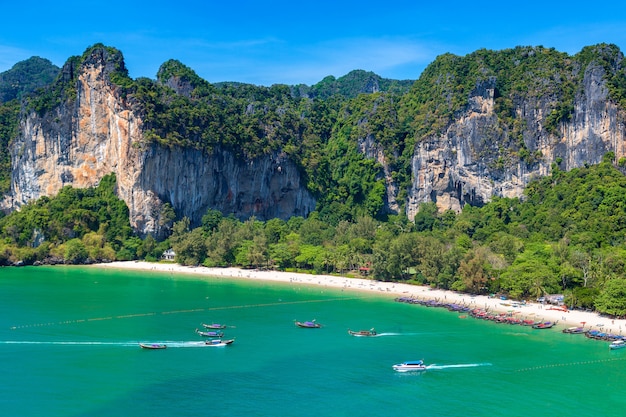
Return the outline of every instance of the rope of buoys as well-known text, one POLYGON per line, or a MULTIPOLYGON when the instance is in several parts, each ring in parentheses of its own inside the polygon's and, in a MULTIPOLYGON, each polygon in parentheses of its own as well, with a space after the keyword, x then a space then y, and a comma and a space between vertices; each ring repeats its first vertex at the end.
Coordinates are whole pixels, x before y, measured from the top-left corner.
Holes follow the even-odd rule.
POLYGON ((166 311, 158 313, 154 312, 101 317, 90 318, 84 319, 68 320, 57 322, 40 323, 15 326, 10 327, 11 330, 39 327, 82 323, 87 322, 102 321, 150 316, 160 314, 164 315, 171 314, 178 314, 198 312, 209 311, 250 308, 266 307, 280 305, 288 305, 340 301, 358 299, 357 296, 352 298, 323 299, 317 300, 309 300, 281 302, 242 305, 202 308, 166 311))
POLYGON ((626 357, 622 358, 613 358, 601 359, 589 361, 584 361, 568 363, 556 364, 550 364, 532 367, 519 369, 514 372, 527 372, 544 369, 570 366, 587 365, 599 363, 609 362, 616 361, 622 361, 626 360, 626 357))

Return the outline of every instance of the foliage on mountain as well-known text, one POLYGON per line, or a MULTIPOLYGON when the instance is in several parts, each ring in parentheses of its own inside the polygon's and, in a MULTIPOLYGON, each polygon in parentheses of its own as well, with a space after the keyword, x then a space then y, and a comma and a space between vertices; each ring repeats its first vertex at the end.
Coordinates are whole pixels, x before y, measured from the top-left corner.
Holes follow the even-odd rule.
POLYGON ((593 62, 600 66, 605 72, 610 97, 623 108, 626 108, 626 60, 618 47, 612 44, 599 44, 597 45, 584 47, 577 56, 584 65, 593 62))
POLYGON ((0 196, 6 194, 10 188, 10 179, 11 167, 10 150, 9 145, 12 139, 16 136, 17 132, 18 122, 20 107, 18 100, 13 100, 0 105, 0 196))
POLYGON ((325 164, 330 172, 330 180, 326 189, 320 194, 319 201, 320 213, 325 220, 335 224, 342 220, 352 220, 363 215, 384 219, 385 188, 383 168, 375 159, 368 157, 359 149, 363 143, 369 141, 380 144, 388 151, 390 159, 402 149, 396 149, 402 142, 396 137, 394 104, 392 96, 381 94, 370 95, 362 95, 353 100, 346 102, 339 113, 333 134, 326 143, 324 154, 327 159, 325 164))
POLYGON ((50 84, 55 79, 61 69, 48 60, 40 57, 32 57, 28 59, 17 63, 10 69, 0 74, 0 104, 16 99, 20 99, 26 95, 38 89, 50 84))
POLYGON ((402 113, 417 141, 440 132, 448 126, 455 114, 464 109, 472 92, 483 83, 494 86, 497 111, 500 120, 514 136, 520 135, 521 122, 513 111, 514 106, 522 102, 540 98, 551 103, 558 114, 547 124, 554 124, 570 116, 575 91, 573 80, 574 75, 572 58, 551 48, 535 47, 518 47, 499 51, 482 49, 461 57, 449 53, 439 56, 433 63, 429 65, 404 99, 402 113))
POLYGON ((362 70, 354 70, 343 76, 336 79, 334 76, 327 76, 321 81, 309 87, 301 84, 291 87, 292 94, 297 97, 303 97, 314 98, 325 100, 333 96, 337 95, 347 99, 351 99, 355 98, 361 94, 370 94, 380 92, 386 92, 396 94, 405 94, 408 90, 415 80, 395 80, 383 78, 373 72, 369 72, 362 70))
POLYGON ((81 263, 87 260, 98 261, 120 259, 134 259, 138 256, 147 256, 146 251, 137 250, 151 243, 148 239, 144 242, 133 236, 129 221, 128 208, 115 194, 115 176, 112 174, 103 178, 97 188, 78 189, 66 186, 54 197, 44 197, 1 219, 0 224, 0 264, 19 260, 30 263, 52 257, 70 263, 81 263))
POLYGON ((128 76, 128 72, 125 66, 122 53, 115 48, 98 43, 86 49, 82 56, 73 56, 68 59, 59 73, 53 83, 38 90, 26 98, 26 109, 34 111, 43 116, 64 104, 73 102, 76 98, 76 85, 81 67, 86 63, 97 63, 104 66, 111 82, 122 87, 129 87, 133 82, 128 76))
MULTIPOLYGON (((310 87, 279 85, 263 87, 240 83, 221 83, 213 85, 199 77, 193 70, 176 60, 167 61, 159 69, 156 80, 129 78, 120 51, 97 43, 86 50, 82 56, 69 58, 53 84, 27 97, 27 107, 42 115, 75 98, 77 77, 82 65, 97 61, 105 65, 110 82, 118 86, 120 94, 138 111, 143 112, 144 140, 170 147, 191 147, 209 153, 218 148, 230 150, 241 158, 251 159, 272 153, 286 153, 301 170, 308 188, 319 201, 318 209, 323 219, 335 223, 367 214, 384 219, 385 180, 394 182, 400 191, 396 199, 402 205, 411 182, 411 163, 416 143, 434 135, 441 134, 457 115, 467 109, 469 97, 485 89, 494 89, 496 120, 491 147, 491 165, 505 169, 508 162, 519 159, 531 164, 541 157, 527 148, 525 136, 528 122, 519 110, 525 105, 543 106, 545 132, 557 132, 560 123, 571 118, 574 98, 580 91, 582 78, 588 68, 603 68, 613 101, 626 103, 626 81, 623 56, 616 46, 603 44, 585 48, 574 57, 544 47, 518 47, 500 51, 480 50, 462 57, 451 54, 442 55, 426 68, 417 81, 397 81, 384 79, 370 72, 358 70, 336 79, 331 76, 310 87), (374 155, 384 155, 389 177, 384 179, 382 168, 374 159, 374 155)), ((46 116, 51 120, 60 119, 57 113, 46 116)))
POLYGON ((302 118, 299 113, 310 108, 300 108, 300 103, 292 98, 287 86, 276 85, 269 88, 250 85, 238 85, 224 84, 217 88, 198 77, 191 69, 176 61, 168 61, 159 70, 157 83, 144 79, 137 80, 129 92, 144 108, 145 139, 149 142, 156 142, 166 146, 176 146, 191 147, 209 152, 218 147, 230 150, 240 157, 253 158, 273 152, 286 152, 297 161, 304 141, 303 136, 312 134, 313 129, 309 120, 302 118))

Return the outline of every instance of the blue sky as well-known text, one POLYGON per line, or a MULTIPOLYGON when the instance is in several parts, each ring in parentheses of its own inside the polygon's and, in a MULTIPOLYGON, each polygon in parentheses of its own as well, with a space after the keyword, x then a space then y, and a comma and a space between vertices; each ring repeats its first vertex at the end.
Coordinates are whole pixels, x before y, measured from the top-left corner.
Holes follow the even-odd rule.
POLYGON ((209 82, 235 81, 269 86, 276 83, 313 85, 329 75, 339 77, 355 69, 372 71, 386 78, 417 79, 425 67, 439 55, 449 52, 462 56, 482 48, 497 50, 523 45, 551 47, 574 55, 585 46, 600 43, 613 43, 626 53, 626 4, 623 0, 599 2, 529 0, 522 2, 498 1, 362 1, 236 1, 192 0, 138 2, 130 0, 93 2, 68 0, 61 2, 29 1, 27 6, 22 2, 0 0, 0 72, 10 69, 15 63, 33 56, 44 57, 61 67, 70 56, 81 55, 91 44, 100 43, 117 48, 123 53, 130 76, 155 78, 160 65, 168 59, 178 59, 209 82))

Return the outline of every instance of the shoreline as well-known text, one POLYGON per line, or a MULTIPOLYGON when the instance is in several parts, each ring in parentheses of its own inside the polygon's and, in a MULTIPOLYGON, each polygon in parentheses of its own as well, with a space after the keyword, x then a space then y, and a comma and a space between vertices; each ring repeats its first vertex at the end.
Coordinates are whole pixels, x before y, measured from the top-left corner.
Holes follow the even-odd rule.
POLYGON ((339 289, 358 292, 363 291, 402 297, 412 297, 424 300, 436 300, 467 305, 473 308, 483 308, 493 312, 505 313, 510 312, 522 318, 531 317, 538 320, 557 322, 556 328, 583 327, 588 330, 593 329, 614 334, 622 334, 622 330, 626 330, 626 320, 603 317, 596 313, 574 310, 565 311, 554 309, 548 304, 544 305, 534 302, 528 302, 518 307, 514 307, 509 300, 502 300, 482 295, 473 296, 447 290, 433 289, 429 287, 395 282, 386 282, 360 278, 352 278, 337 276, 274 271, 250 270, 230 267, 226 268, 191 267, 172 263, 154 263, 143 261, 115 261, 117 262, 94 264, 92 267, 192 275, 207 279, 212 277, 217 278, 246 279, 250 280, 279 282, 288 284, 293 283, 331 287, 339 289))

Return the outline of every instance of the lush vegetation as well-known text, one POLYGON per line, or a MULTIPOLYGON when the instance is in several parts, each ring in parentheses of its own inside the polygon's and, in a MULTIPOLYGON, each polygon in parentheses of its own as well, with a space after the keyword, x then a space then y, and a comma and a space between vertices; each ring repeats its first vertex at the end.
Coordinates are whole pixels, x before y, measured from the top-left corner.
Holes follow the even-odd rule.
POLYGON ((263 222, 253 218, 241 221, 214 210, 206 211, 200 227, 191 228, 188 218, 174 222, 169 240, 157 242, 151 237, 142 240, 132 235, 126 206, 114 196, 114 176, 106 177, 95 190, 65 188, 54 198, 45 197, 0 220, 0 263, 48 261, 74 263, 122 259, 157 259, 166 248, 172 247, 176 253, 176 261, 184 265, 234 266, 350 275, 365 267, 374 279, 389 281, 402 281, 479 294, 504 293, 516 299, 533 299, 547 293, 565 293, 568 306, 592 309, 621 317, 626 311, 616 298, 622 297, 626 280, 626 177, 612 165, 612 155, 608 154, 602 164, 563 172, 556 169, 552 175, 532 183, 522 199, 497 199, 481 208, 466 206, 461 213, 448 212, 438 213, 433 203, 424 204, 413 223, 401 216, 392 216, 383 222, 365 214, 353 220, 339 219, 335 225, 322 220, 319 212, 306 218, 294 217, 287 221, 274 219, 263 222))
POLYGON ((388 92, 398 94, 406 93, 415 80, 392 80, 383 78, 372 72, 368 72, 361 70, 354 70, 344 76, 337 78, 333 76, 328 76, 318 83, 310 87, 305 85, 296 85, 291 88, 292 94, 298 97, 304 97, 315 98, 325 100, 337 95, 349 99, 355 98, 361 94, 381 92, 388 92))
POLYGON ((0 219, 0 265, 5 264, 47 262, 83 263, 119 259, 131 260, 138 257, 156 260, 164 250, 165 243, 159 247, 152 237, 143 241, 133 235, 130 225, 127 206, 115 196, 115 175, 110 175, 103 178, 97 188, 77 189, 68 186, 63 188, 54 198, 43 197, 4 218, 0 219))
POLYGON ((0 196, 6 194, 10 188, 10 180, 11 164, 9 143, 11 139, 15 137, 17 133, 18 119, 20 107, 18 100, 13 100, 0 105, 0 196))
MULTIPOLYGON (((66 103, 70 104, 76 98, 76 78, 82 65, 96 60, 105 65, 110 82, 118 87, 119 95, 142 114, 145 142, 171 147, 191 147, 211 153, 216 148, 228 149, 241 158, 251 159, 272 153, 286 153, 300 169, 308 188, 316 196, 321 220, 336 225, 339 220, 354 221, 363 214, 383 221, 387 214, 384 207, 385 175, 381 166, 362 150, 370 145, 383 151, 388 167, 387 180, 392 179, 399 190, 397 200, 402 206, 411 183, 411 163, 416 143, 443 132, 460 112, 467 108, 470 96, 485 89, 494 89, 496 118, 492 133, 486 134, 479 156, 490 168, 502 171, 520 162, 532 165, 541 159, 543 155, 528 148, 528 121, 523 115, 524 106, 542 108, 544 131, 557 132, 560 124, 572 117, 574 96, 581 91, 583 74, 590 65, 603 69, 612 100, 626 104, 625 67, 621 53, 616 46, 603 44, 585 48, 575 57, 544 47, 519 47, 500 51, 482 50, 463 56, 445 54, 437 58, 415 82, 387 80, 367 71, 354 71, 337 79, 331 76, 310 87, 278 85, 264 87, 238 83, 210 84, 180 62, 172 59, 162 65, 155 80, 145 78, 129 79, 120 51, 97 43, 86 50, 82 56, 70 58, 53 84, 25 98, 26 108, 37 112, 51 121, 63 119, 61 115, 50 111, 66 103)), ((7 192, 1 178, 8 178, 8 165, 2 162, 3 147, 0 158, 0 190, 7 192)), ((9 143, 10 133, 0 132, 3 145, 9 143)), ((6 132, 15 132, 9 122, 6 132)))
POLYGON ((10 161, 9 143, 17 134, 17 128, 20 109, 20 100, 37 90, 52 84, 59 73, 60 69, 48 60, 38 57, 33 57, 17 63, 11 69, 0 74, 0 196, 6 194, 10 187, 10 174, 11 170, 10 161))
POLYGON ((10 70, 0 73, 0 104, 12 100, 19 99, 36 90, 52 83, 59 73, 60 69, 48 60, 38 57, 33 57, 23 61, 19 62, 13 66, 10 70))
POLYGON ((0 193, 8 190, 10 141, 16 137, 19 110, 34 111, 47 120, 55 120, 58 110, 76 98, 76 81, 81 65, 96 60, 106 66, 110 83, 116 86, 121 98, 142 114, 145 142, 170 147, 190 147, 207 152, 223 147, 248 160, 272 153, 285 153, 297 164, 318 202, 317 210, 306 219, 240 220, 209 209, 196 229, 187 218, 175 219, 168 241, 157 242, 151 237, 141 240, 131 232, 126 206, 115 197, 115 177, 105 177, 97 188, 80 190, 65 187, 56 197, 45 197, 0 220, 0 264, 51 262, 77 263, 121 259, 156 259, 171 245, 180 263, 192 265, 257 267, 347 274, 365 267, 374 279, 412 282, 474 293, 504 292, 515 298, 532 298, 545 293, 564 292, 570 305, 623 316, 626 312, 614 299, 622 293, 626 276, 626 185, 623 174, 615 168, 612 153, 599 165, 561 172, 556 162, 550 176, 530 184, 523 199, 496 199, 483 207, 466 206, 462 212, 438 213, 434 203, 423 204, 414 220, 385 212, 385 173, 370 151, 384 153, 390 176, 399 188, 398 202, 403 202, 411 179, 411 163, 416 143, 443 133, 457 115, 470 105, 469 98, 480 90, 494 90, 496 120, 493 136, 483 138, 491 145, 481 156, 502 170, 519 160, 531 165, 543 156, 527 148, 528 122, 521 114, 525 105, 542 109, 544 131, 554 132, 572 115, 574 99, 581 90, 581 80, 588 68, 603 70, 612 101, 626 106, 625 62, 616 46, 608 45, 589 46, 573 57, 544 47, 522 47, 501 51, 480 50, 463 57, 447 54, 438 57, 416 81, 393 82, 359 70, 338 79, 328 77, 315 86, 257 86, 235 83, 210 84, 177 60, 167 61, 154 79, 129 79, 120 51, 97 44, 80 56, 70 58, 53 84, 0 106, 0 193))

